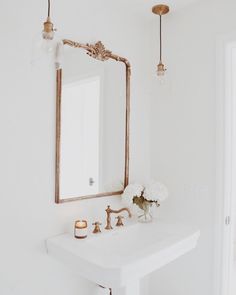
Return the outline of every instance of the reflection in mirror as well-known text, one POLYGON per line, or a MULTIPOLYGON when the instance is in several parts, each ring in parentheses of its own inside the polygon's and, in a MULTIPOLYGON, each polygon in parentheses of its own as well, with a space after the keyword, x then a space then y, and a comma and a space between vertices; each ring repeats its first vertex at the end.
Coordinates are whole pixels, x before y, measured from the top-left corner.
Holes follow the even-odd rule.
POLYGON ((76 199, 80 199, 112 194, 119 194, 123 191, 124 187, 126 156, 126 78, 124 64, 109 60, 102 62, 90 57, 82 50, 65 46, 63 66, 60 77, 61 87, 61 92, 59 112, 57 123, 60 135, 57 139, 58 148, 59 148, 57 167, 59 171, 56 192, 56 202, 64 202, 76 199))

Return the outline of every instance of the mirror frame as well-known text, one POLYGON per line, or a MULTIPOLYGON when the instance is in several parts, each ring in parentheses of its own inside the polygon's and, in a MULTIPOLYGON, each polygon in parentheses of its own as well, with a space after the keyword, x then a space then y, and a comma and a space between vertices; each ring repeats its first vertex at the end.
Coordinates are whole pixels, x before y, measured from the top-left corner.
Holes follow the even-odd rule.
MULTIPOLYGON (((128 185, 129 181, 129 150, 130 128, 130 88, 131 66, 129 61, 125 58, 119 56, 106 49, 102 42, 98 41, 95 45, 89 44, 84 44, 65 39, 62 44, 75 48, 80 49, 80 48, 85 50, 89 56, 97 60, 104 62, 110 59, 119 62, 123 63, 125 65, 126 79, 126 95, 125 134, 125 160, 124 183, 124 188, 128 185)), ((90 195, 85 196, 73 197, 66 199, 62 199, 60 196, 60 166, 61 144, 61 110, 62 88, 62 68, 56 70, 56 154, 55 177, 55 201, 57 204, 87 199, 97 198, 109 196, 113 196, 122 194, 124 189, 120 191, 108 192, 90 195)))

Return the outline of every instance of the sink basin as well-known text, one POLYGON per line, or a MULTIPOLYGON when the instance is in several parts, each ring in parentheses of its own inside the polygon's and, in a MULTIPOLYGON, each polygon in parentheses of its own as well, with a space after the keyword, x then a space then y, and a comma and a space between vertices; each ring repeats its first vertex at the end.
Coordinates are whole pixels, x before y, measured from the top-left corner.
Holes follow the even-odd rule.
POLYGON ((48 253, 64 262, 72 268, 81 276, 100 285, 112 288, 114 294, 124 294, 135 295, 139 294, 139 280, 146 275, 158 269, 177 258, 195 248, 200 235, 199 231, 183 224, 171 223, 155 220, 154 222, 146 224, 138 223, 132 223, 121 228, 117 228, 97 235, 92 234, 86 239, 82 240, 78 240, 69 234, 65 234, 54 237, 47 240, 48 253))

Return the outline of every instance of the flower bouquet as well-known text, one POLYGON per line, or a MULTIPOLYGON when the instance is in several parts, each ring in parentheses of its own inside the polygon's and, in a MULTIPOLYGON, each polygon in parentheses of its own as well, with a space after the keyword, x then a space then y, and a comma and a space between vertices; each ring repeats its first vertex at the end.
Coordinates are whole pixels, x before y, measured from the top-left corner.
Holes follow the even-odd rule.
POLYGON ((138 206, 141 211, 141 212, 138 216, 138 220, 141 222, 151 222, 152 220, 151 207, 156 204, 156 208, 160 206, 160 202, 164 201, 168 196, 168 191, 165 185, 162 184, 158 182, 152 182, 145 187, 139 184, 131 184, 126 187, 122 195, 122 198, 125 203, 130 206, 130 205, 134 204, 138 206))

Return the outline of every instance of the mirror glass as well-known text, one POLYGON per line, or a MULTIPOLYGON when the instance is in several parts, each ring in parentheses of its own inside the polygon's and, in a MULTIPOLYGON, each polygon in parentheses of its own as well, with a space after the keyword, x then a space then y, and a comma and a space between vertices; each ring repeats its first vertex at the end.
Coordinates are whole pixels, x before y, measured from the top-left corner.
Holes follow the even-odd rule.
POLYGON ((85 51, 81 49, 64 46, 64 55, 61 80, 60 131, 60 155, 59 163, 60 167, 59 182, 59 196, 60 200, 65 200, 77 198, 84 198, 104 194, 115 193, 120 193, 124 188, 125 166, 125 143, 126 113, 126 77, 124 64, 113 60, 99 61, 87 55, 85 51))

